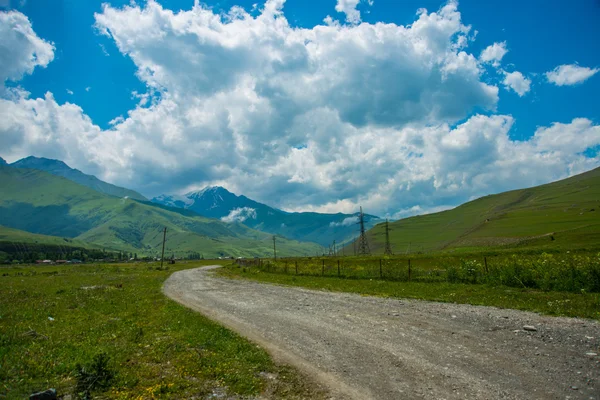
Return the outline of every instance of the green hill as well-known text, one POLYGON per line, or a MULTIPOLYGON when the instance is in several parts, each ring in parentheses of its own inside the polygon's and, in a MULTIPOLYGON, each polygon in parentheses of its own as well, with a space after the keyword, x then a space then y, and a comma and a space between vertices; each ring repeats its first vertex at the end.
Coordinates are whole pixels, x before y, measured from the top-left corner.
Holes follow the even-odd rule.
MULTIPOLYGON (((184 256, 192 252, 201 254, 205 257, 226 256, 264 256, 272 254, 272 236, 249 228, 240 224, 227 224, 218 220, 205 218, 190 212, 124 198, 118 198, 101 193, 63 178, 39 170, 15 168, 0 166, 0 224, 32 233, 77 239, 113 250, 121 250, 146 255, 159 255, 162 241, 162 231, 165 226, 168 230, 166 253, 184 256)), ((313 255, 323 250, 317 244, 292 241, 278 236, 277 241, 278 254, 290 256, 297 255, 313 255)))
MULTIPOLYGON (((451 249, 468 251, 485 248, 527 248, 564 250, 569 249, 600 249, 600 167, 593 170, 567 179, 536 187, 486 196, 464 204, 451 210, 403 219, 389 224, 390 228, 390 242, 394 253, 447 250, 451 249)), ((383 253, 385 244, 385 224, 380 224, 369 231, 367 235, 372 253, 383 253)), ((346 250, 353 251, 350 245, 346 250)))
POLYGON ((10 166, 16 168, 35 169, 47 172, 54 175, 66 178, 74 182, 102 193, 117 197, 127 197, 139 200, 148 200, 138 192, 132 190, 116 186, 103 181, 92 175, 88 175, 76 169, 70 167, 62 161, 44 158, 30 156, 14 162, 10 166))
POLYGON ((0 242, 5 243, 15 243, 19 245, 24 244, 38 244, 60 246, 79 248, 98 248, 92 244, 79 240, 36 234, 16 229, 0 226, 0 242))

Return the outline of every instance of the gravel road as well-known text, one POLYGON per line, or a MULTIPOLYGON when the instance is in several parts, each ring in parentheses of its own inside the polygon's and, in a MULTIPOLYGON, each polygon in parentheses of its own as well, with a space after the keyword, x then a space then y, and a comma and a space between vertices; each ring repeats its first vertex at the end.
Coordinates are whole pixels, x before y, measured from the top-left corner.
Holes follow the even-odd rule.
POLYGON ((333 398, 348 399, 600 399, 600 323, 588 320, 546 317, 532 313, 488 307, 381 298, 263 284, 251 281, 223 279, 209 271, 217 266, 175 272, 164 284, 164 293, 173 299, 214 319, 267 349, 277 361, 294 365, 328 388, 333 398), (534 326, 537 331, 524 331, 523 326, 534 326))

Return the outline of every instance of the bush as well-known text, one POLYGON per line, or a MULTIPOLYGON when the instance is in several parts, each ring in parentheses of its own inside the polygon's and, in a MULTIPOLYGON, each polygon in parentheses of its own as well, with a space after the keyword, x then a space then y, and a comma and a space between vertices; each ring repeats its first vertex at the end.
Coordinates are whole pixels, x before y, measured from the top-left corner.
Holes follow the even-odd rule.
POLYGON ((116 374, 109 368, 109 362, 110 358, 104 353, 95 355, 90 365, 84 366, 77 363, 75 373, 76 383, 76 396, 81 399, 91 399, 91 393, 98 390, 105 390, 109 388, 110 384, 116 374))

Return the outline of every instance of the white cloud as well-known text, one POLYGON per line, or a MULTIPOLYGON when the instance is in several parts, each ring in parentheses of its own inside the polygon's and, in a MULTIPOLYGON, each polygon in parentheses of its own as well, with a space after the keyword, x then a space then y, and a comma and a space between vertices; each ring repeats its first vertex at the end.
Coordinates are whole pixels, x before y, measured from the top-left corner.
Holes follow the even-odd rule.
POLYGON ((31 74, 36 66, 46 67, 54 58, 54 45, 38 37, 34 31, 28 17, 17 11, 0 11, 0 95, 2 95, 4 82, 8 80, 17 81, 21 79, 24 74, 31 74))
POLYGON ((91 86, 90 88, 89 86, 85 88, 85 91, 88 92, 91 90, 91 86))
POLYGON ((499 67, 501 61, 505 54, 508 52, 506 42, 497 42, 491 45, 484 49, 480 55, 480 61, 484 63, 489 63, 495 66, 495 67, 499 67))
POLYGON ((337 3, 335 7, 335 11, 346 14, 346 21, 353 24, 361 23, 361 18, 360 11, 357 10, 357 7, 361 0, 337 0, 337 3))
POLYGON ((100 47, 103 54, 108 57, 109 55, 110 57, 110 55, 103 44, 100 43, 99 46, 100 47))
MULTIPOLYGON (((0 147, 8 160, 30 155, 58 158, 79 169, 116 184, 131 187, 150 196, 179 191, 191 186, 224 185, 236 192, 288 210, 312 210, 330 212, 355 212, 360 204, 371 214, 390 215, 407 210, 432 210, 484 194, 546 182, 598 166, 599 158, 582 155, 583 149, 600 144, 599 126, 584 118, 539 129, 529 141, 512 141, 509 134, 514 119, 504 115, 471 115, 475 109, 494 110, 498 101, 498 88, 484 82, 481 62, 466 49, 472 29, 463 24, 455 2, 451 2, 436 12, 421 11, 412 25, 374 24, 317 26, 311 29, 290 27, 282 12, 283 1, 270 1, 253 17, 237 7, 224 17, 198 5, 191 10, 173 13, 154 1, 122 8, 105 7, 96 17, 98 29, 114 40, 120 52, 130 57, 137 67, 137 75, 148 87, 147 93, 134 95, 141 103, 122 117, 113 119, 111 129, 101 130, 75 103, 58 104, 51 93, 35 100, 20 90, 0 99, 0 147)), ((248 210, 227 217, 252 217, 248 210)), ((26 72, 28 58, 18 68, 26 72)))
POLYGON ((553 83, 558 86, 573 85, 583 82, 591 77, 600 71, 598 68, 594 68, 582 67, 576 64, 570 64, 568 65, 561 65, 550 71, 545 74, 549 82, 553 83))
POLYGON ((222 221, 229 223, 238 222, 242 223, 248 219, 257 219, 257 214, 255 208, 244 207, 242 208, 238 208, 234 209, 226 216, 221 218, 222 221))
POLYGON ((341 221, 337 222, 332 222, 330 223, 330 227, 344 226, 348 226, 357 224, 358 222, 358 217, 354 216, 353 217, 349 217, 345 218, 341 221))
POLYGON ((513 72, 504 72, 505 79, 504 77, 503 83, 506 87, 511 89, 515 91, 520 97, 524 96, 529 90, 530 92, 531 80, 523 76, 523 74, 517 71, 513 72))
POLYGON ((74 93, 72 90, 68 89, 66 89, 67 94, 71 95, 75 94, 74 93))

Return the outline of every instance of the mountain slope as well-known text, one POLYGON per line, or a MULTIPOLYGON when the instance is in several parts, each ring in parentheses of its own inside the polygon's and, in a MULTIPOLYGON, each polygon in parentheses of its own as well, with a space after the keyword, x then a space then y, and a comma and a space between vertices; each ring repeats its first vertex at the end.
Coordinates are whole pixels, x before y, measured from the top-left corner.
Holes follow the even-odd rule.
MULTIPOLYGON (((408 218, 390 223, 390 241, 394 252, 423 251, 450 249, 468 249, 487 247, 512 247, 516 246, 548 249, 600 248, 600 168, 570 178, 541 186, 491 195, 466 203, 454 209, 437 213, 408 218)), ((368 232, 367 236, 372 252, 382 253, 385 245, 385 233, 384 224, 379 224, 368 232)))
POLYGON ((0 243, 17 243, 18 245, 25 244, 36 244, 77 248, 93 248, 98 247, 84 241, 45 235, 36 234, 16 229, 6 227, 0 225, 0 243))
MULTIPOLYGON (((13 168, 0 166, 0 225, 40 234, 65 237, 91 242, 109 249, 122 250, 150 255, 158 255, 162 241, 162 231, 165 226, 168 230, 166 252, 182 256, 194 251, 207 257, 223 255, 238 256, 266 256, 272 254, 272 236, 238 224, 227 224, 218 220, 205 218, 190 212, 124 198, 118 198, 97 192, 89 188, 39 170, 13 168)), ((278 253, 282 255, 312 255, 322 250, 317 245, 277 238, 278 253)))
MULTIPOLYGON (((252 200, 243 195, 238 196, 221 187, 208 187, 200 191, 189 193, 184 196, 178 196, 162 195, 151 200, 156 203, 192 210, 203 216, 222 219, 227 222, 241 222, 250 227, 264 232, 281 235, 298 240, 318 243, 324 246, 328 246, 335 240, 339 243, 349 240, 356 236, 358 231, 357 220, 357 214, 325 214, 308 212, 296 213, 289 213, 252 200)), ((379 218, 369 215, 365 215, 366 224, 369 228, 377 222, 379 218)))
POLYGON ((116 186, 102 181, 94 176, 85 174, 78 170, 70 167, 62 161, 30 156, 9 165, 13 167, 18 168, 36 169, 47 172, 54 175, 63 177, 81 185, 85 186, 102 193, 117 197, 127 197, 139 200, 147 200, 144 196, 132 190, 116 186))

